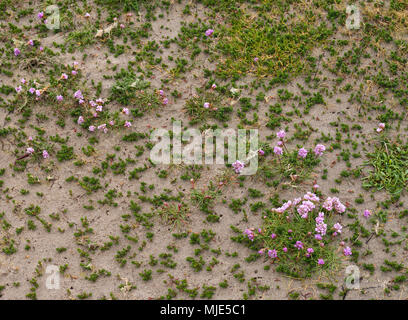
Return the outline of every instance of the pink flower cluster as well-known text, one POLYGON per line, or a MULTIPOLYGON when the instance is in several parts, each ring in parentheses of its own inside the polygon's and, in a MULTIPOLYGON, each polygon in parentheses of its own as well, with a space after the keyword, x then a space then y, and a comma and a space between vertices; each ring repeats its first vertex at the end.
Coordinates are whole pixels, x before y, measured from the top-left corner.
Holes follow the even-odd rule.
POLYGON ((333 208, 339 213, 341 213, 345 212, 346 208, 340 201, 337 197, 328 197, 323 204, 323 208, 330 212, 331 210, 332 212, 333 208))
POLYGON ((244 234, 246 234, 249 240, 253 241, 255 237, 255 236, 254 232, 250 229, 246 229, 244 232, 244 234))
POLYGON ((245 165, 244 163, 238 160, 236 160, 232 165, 233 169, 234 167, 235 172, 239 174, 244 167, 245 165))

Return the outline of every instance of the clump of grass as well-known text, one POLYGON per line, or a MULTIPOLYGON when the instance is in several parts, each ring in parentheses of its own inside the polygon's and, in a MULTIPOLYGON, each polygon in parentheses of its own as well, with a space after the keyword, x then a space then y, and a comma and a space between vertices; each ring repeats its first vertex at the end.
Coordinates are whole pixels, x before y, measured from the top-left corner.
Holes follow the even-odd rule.
POLYGON ((312 152, 308 152, 307 156, 303 159, 298 156, 297 150, 293 150, 291 151, 286 151, 279 157, 276 156, 272 159, 264 162, 260 167, 258 171, 259 175, 268 179, 266 180, 273 179, 281 183, 283 179, 290 182, 288 183, 300 183, 305 180, 309 178, 314 168, 320 163, 320 159, 313 154, 312 152))
POLYGON ((238 79, 248 73, 253 73, 259 76, 271 76, 273 82, 286 82, 289 78, 298 74, 305 69, 307 58, 312 49, 323 42, 333 32, 323 24, 316 26, 310 18, 300 19, 296 22, 288 23, 283 17, 278 21, 272 18, 260 17, 253 19, 242 10, 232 15, 230 27, 227 27, 217 34, 219 39, 216 48, 223 56, 217 67, 217 74, 224 78, 238 79))
POLYGON ((182 229, 183 225, 187 225, 189 218, 190 209, 185 203, 181 203, 177 204, 172 203, 170 204, 166 202, 160 209, 155 212, 160 216, 162 221, 166 224, 171 225, 176 229, 182 229))
POLYGON ((373 168, 363 179, 363 187, 368 188, 375 188, 378 190, 385 190, 394 195, 398 196, 405 189, 408 179, 408 144, 402 145, 398 143, 385 140, 380 142, 380 144, 376 146, 374 152, 367 154, 368 160, 364 164, 373 168))
POLYGON ((224 106, 222 96, 217 91, 213 90, 209 90, 197 89, 197 95, 187 101, 185 108, 186 111, 191 120, 190 120, 189 124, 192 125, 200 123, 207 123, 209 119, 215 119, 221 122, 226 122, 230 119, 230 115, 233 110, 231 106, 224 106), (208 102, 208 108, 203 107, 208 102))

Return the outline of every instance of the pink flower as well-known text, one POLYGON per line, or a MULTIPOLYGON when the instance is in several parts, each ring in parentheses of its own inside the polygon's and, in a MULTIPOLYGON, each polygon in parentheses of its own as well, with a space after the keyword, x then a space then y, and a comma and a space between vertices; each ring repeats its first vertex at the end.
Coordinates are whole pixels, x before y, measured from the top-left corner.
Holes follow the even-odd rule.
POLYGON ((314 150, 315 155, 320 156, 322 156, 324 151, 326 150, 324 149, 326 149, 324 145, 321 144, 317 144, 314 150))
POLYGON ((15 88, 15 89, 17 93, 21 92, 22 88, 23 87, 19 86, 15 88))
POLYGON ((203 106, 204 108, 208 109, 210 106, 211 105, 207 102, 205 102, 203 106))
POLYGON ((277 258, 277 252, 274 248, 273 250, 269 250, 268 252, 268 256, 271 258, 277 258))
POLYGON ((159 90, 159 94, 163 97, 164 95, 164 91, 163 90, 159 90))
POLYGON ((61 78, 65 80, 68 79, 68 75, 64 73, 62 73, 61 78))
POLYGON ((232 166, 235 170, 236 173, 240 173, 242 169, 243 169, 245 165, 241 161, 237 160, 232 164, 232 166))
POLYGON ((276 134, 279 139, 284 139, 286 135, 286 132, 283 130, 281 130, 276 133, 278 134, 276 134))
POLYGON ((299 150, 298 155, 302 158, 306 158, 307 154, 308 153, 306 149, 302 148, 300 149, 299 150))
POLYGON ((91 15, 87 12, 85 15, 85 18, 89 18, 90 16, 91 15))
POLYGON ((318 259, 318 264, 320 265, 324 265, 325 263, 323 259, 318 259))
POLYGON ((213 29, 210 29, 206 30, 205 34, 207 37, 211 36, 214 32, 214 30, 213 29))
POLYGON ((49 155, 47 151, 45 150, 43 150, 42 155, 44 159, 50 158, 49 157, 49 155))
POLYGON ((333 227, 337 233, 341 233, 342 231, 342 226, 338 223, 336 223, 333 227))
POLYGON ((14 55, 16 56, 20 55, 21 51, 17 48, 14 48, 14 55))
POLYGON ((57 101, 62 101, 63 100, 63 96, 61 95, 59 95, 56 97, 57 101))
POLYGON ((37 89, 36 91, 35 89, 35 93, 37 97, 40 97, 41 95, 41 91, 37 89))
POLYGON ((212 83, 211 89, 216 89, 217 87, 218 86, 214 83, 213 85, 212 83))
POLYGON ((94 132, 95 128, 96 127, 92 125, 91 126, 90 125, 88 129, 90 132, 94 132))
POLYGON ((259 155, 263 156, 265 153, 262 149, 259 149, 258 152, 259 155))
POLYGON ((164 98, 163 100, 163 104, 166 105, 167 105, 169 100, 167 99, 169 98, 164 98))
POLYGON ((30 147, 26 149, 26 153, 30 154, 34 153, 35 150, 31 147, 30 147))
POLYGON ((84 124, 84 120, 83 116, 79 116, 78 120, 77 121, 77 122, 80 126, 83 122, 84 124))
POLYGON ((74 94, 74 98, 79 99, 77 100, 81 99, 85 99, 84 98, 80 90, 77 90, 74 94))
POLYGON ((110 123, 109 124, 112 126, 114 125, 114 121, 112 120, 108 122, 110 123))
POLYGON ((125 26, 124 24, 120 24, 120 28, 122 29, 126 27, 125 26))
POLYGON ((21 80, 22 85, 23 84, 27 83, 26 82, 26 81, 23 77, 21 80))
POLYGON ((300 241, 296 241, 296 244, 293 246, 299 250, 303 249, 303 243, 300 241))
POLYGON ((282 155, 283 151, 284 150, 280 147, 276 146, 274 148, 274 153, 277 155, 282 155))
POLYGON ((98 112, 102 112, 103 108, 103 106, 99 105, 97 105, 96 110, 98 112))
POLYGON ((71 74, 74 75, 78 74, 77 73, 77 71, 76 70, 72 70, 71 74))
POLYGON ((244 231, 245 232, 243 233, 247 235, 249 240, 253 241, 255 236, 252 230, 248 229, 247 229, 244 231))
POLYGON ((106 128, 106 124, 101 124, 103 125, 100 125, 96 128, 99 130, 104 130, 104 132, 106 128))
POLYGON ((365 210, 363 214, 365 218, 366 218, 370 217, 372 213, 368 210, 365 210))
POLYGON ((44 15, 44 12, 39 12, 37 15, 37 16, 39 19, 43 19, 44 15))
POLYGON ((285 246, 282 250, 286 253, 288 250, 285 246))
POLYGON ((129 109, 127 108, 123 108, 122 111, 123 114, 128 115, 129 115, 129 109))
POLYGON ((29 91, 31 94, 34 94, 36 90, 34 89, 36 88, 30 88, 29 91))
POLYGON ((132 126, 131 122, 127 121, 126 120, 124 125, 126 128, 130 128, 132 126))
POLYGON ((346 247, 345 249, 344 247, 343 253, 345 256, 349 256, 352 255, 352 252, 350 247, 346 247))
POLYGON ((254 58, 254 62, 256 62, 260 59, 257 57, 256 57, 254 58))

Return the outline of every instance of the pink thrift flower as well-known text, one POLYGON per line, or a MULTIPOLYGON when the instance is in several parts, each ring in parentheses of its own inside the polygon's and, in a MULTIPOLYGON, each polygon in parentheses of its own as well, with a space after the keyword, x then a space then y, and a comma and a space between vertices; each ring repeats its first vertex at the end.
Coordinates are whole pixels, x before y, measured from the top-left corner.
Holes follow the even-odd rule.
POLYGON ((68 75, 64 73, 62 73, 61 78, 65 80, 68 79, 68 75))
POLYGON ((299 150, 298 155, 302 158, 306 158, 307 154, 308 153, 306 149, 302 148, 300 149, 299 150))
POLYGON ((166 105, 167 105, 169 100, 167 99, 169 98, 164 98, 163 100, 163 104, 166 105))
POLYGON ((129 115, 129 109, 127 108, 123 108, 122 111, 123 114, 128 115, 129 115))
POLYGON ((27 83, 26 82, 26 81, 23 77, 21 80, 22 85, 23 84, 27 83))
POLYGON ((303 249, 303 243, 300 241, 296 241, 296 244, 293 246, 299 250, 303 249))
POLYGON ((61 95, 59 95, 56 97, 57 101, 62 101, 63 100, 63 96, 61 95))
POLYGON ((277 155, 282 155, 283 151, 284 150, 280 147, 276 146, 274 148, 274 153, 277 155))
POLYGON ((244 167, 244 163, 240 162, 242 161, 236 160, 232 165, 232 166, 235 170, 236 173, 240 173, 241 171, 244 167))
POLYGON ((211 88, 214 89, 218 88, 216 87, 218 86, 214 83, 215 84, 212 84, 211 88))
POLYGON ((78 120, 77 121, 77 122, 80 126, 83 122, 84 124, 84 120, 83 116, 79 116, 78 120))
POLYGON ((318 156, 322 156, 324 151, 326 150, 324 149, 326 149, 324 145, 320 144, 317 144, 314 150, 315 155, 318 156))
POLYGON ((277 252, 274 248, 273 250, 269 250, 268 252, 268 256, 271 258, 277 258, 277 252))
POLYGON ((344 248, 343 252, 344 256, 348 256, 352 255, 352 252, 350 247, 345 247, 347 248, 344 248))
POLYGON ((77 73, 77 71, 76 70, 72 70, 71 74, 74 75, 78 74, 77 73))
POLYGON ((203 106, 204 108, 208 109, 210 106, 211 105, 207 102, 205 102, 203 106))
POLYGON ((370 217, 372 213, 368 210, 365 210, 363 214, 365 218, 366 218, 370 217))
POLYGON ((90 132, 94 132, 95 128, 96 127, 92 125, 91 126, 90 125, 88 129, 90 132))
POLYGON ((14 48, 14 55, 16 56, 20 55, 21 51, 17 48, 14 48))
POLYGON ((211 36, 214 32, 214 30, 213 29, 210 29, 206 30, 205 34, 207 37, 211 36))
POLYGON ((333 227, 337 233, 341 233, 342 231, 342 226, 338 223, 336 223, 333 227))
POLYGON ((132 126, 131 122, 127 121, 126 120, 124 125, 126 128, 130 128, 132 126))
POLYGON ((37 15, 37 16, 39 19, 43 19, 44 15, 44 12, 39 12, 37 15))
POLYGON ((318 264, 320 265, 324 265, 325 263, 323 259, 318 259, 318 264))
POLYGON ((263 156, 265 153, 262 149, 259 149, 258 152, 259 155, 263 156))
POLYGON ((26 151, 29 155, 30 154, 34 153, 34 149, 31 147, 30 147, 26 149, 26 151))
POLYGON ((43 150, 42 155, 44 159, 50 158, 49 157, 49 155, 47 151, 45 150, 43 150))
POLYGON ((17 93, 21 92, 22 88, 23 87, 19 86, 15 88, 15 89, 17 93))
POLYGON ((281 130, 276 133, 278 134, 276 134, 279 139, 284 139, 286 135, 286 132, 283 130, 281 130))

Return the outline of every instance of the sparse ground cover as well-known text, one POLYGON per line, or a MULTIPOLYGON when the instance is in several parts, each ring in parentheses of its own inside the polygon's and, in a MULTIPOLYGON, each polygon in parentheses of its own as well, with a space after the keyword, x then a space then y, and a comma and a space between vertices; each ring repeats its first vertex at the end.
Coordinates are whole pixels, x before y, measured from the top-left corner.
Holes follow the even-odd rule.
POLYGON ((407 218, 408 147, 406 109, 408 105, 408 0, 356 1, 361 21, 359 29, 347 29, 350 3, 340 0, 287 1, 273 0, 220 0, 166 1, 158 0, 30 1, 0 0, 0 298, 5 299, 406 299, 407 218), (149 138, 155 129, 169 129, 180 120, 183 132, 193 127, 201 132, 220 129, 257 129, 259 134, 258 169, 254 175, 240 176, 240 163, 220 165, 179 163, 157 164, 149 156, 156 143, 149 138), (46 288, 50 276, 60 277, 60 289, 46 288), (57 11, 60 25, 55 29, 50 28, 57 11), (350 284, 350 265, 358 280, 350 284))

